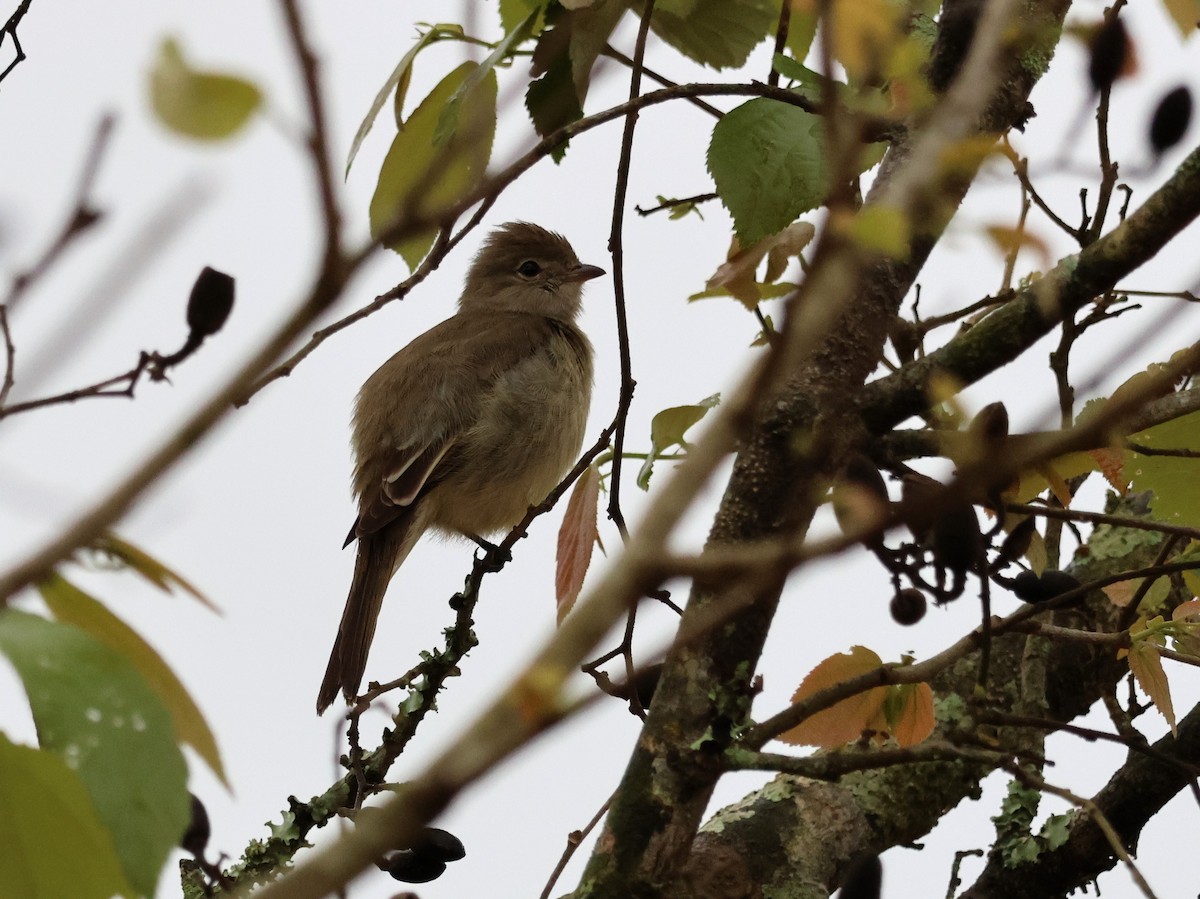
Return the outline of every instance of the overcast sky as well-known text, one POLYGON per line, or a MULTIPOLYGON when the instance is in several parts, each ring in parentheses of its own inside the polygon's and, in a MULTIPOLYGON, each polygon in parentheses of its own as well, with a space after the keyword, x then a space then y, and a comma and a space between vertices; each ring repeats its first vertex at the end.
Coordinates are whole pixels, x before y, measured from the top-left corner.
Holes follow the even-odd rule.
MULTIPOLYGON (((173 351, 185 338, 184 305, 196 272, 208 264, 237 278, 237 305, 226 329, 172 374, 171 385, 142 384, 135 401, 98 400, 21 415, 0 424, 0 566, 22 558, 98 498, 194 409, 303 295, 317 265, 317 207, 306 163, 294 138, 304 107, 276 5, 218 0, 203 4, 128 0, 71 5, 35 0, 19 34, 29 58, 0 86, 0 274, 11 275, 36 258, 69 209, 85 151, 101 113, 114 111, 119 121, 95 191, 106 217, 13 314, 18 400, 75 387, 127 369, 141 350, 173 351), (165 36, 176 36, 193 65, 244 74, 264 88, 270 111, 230 143, 206 147, 171 136, 152 120, 145 98, 147 69, 165 36)), ((164 598, 125 574, 71 572, 155 644, 188 685, 216 732, 235 791, 230 797, 191 755, 192 790, 203 797, 214 820, 213 848, 235 856, 281 814, 290 793, 305 800, 335 779, 335 713, 317 719, 312 708, 354 563, 339 546, 353 515, 347 421, 357 386, 395 350, 451 312, 470 256, 486 232, 481 228, 411 296, 329 341, 296 370, 234 413, 121 521, 118 531, 192 580, 225 612, 219 618, 183 597, 164 598)), ((734 301, 685 302, 724 258, 729 220, 715 203, 682 222, 636 217, 631 206, 712 190, 703 162, 711 119, 691 106, 655 106, 638 123, 626 222, 627 287, 637 388, 628 446, 644 451, 653 412, 725 390, 752 356, 757 323, 734 301)), ((638 729, 620 703, 611 699, 549 736, 464 795, 439 822, 464 840, 469 856, 419 892, 424 898, 538 895, 570 831, 583 826, 616 785, 638 729)), ((863 642, 886 659, 934 653, 971 627, 979 611, 969 598, 907 630, 887 618, 888 578, 875 566, 847 558, 808 568, 793 579, 764 660, 766 687, 755 708, 761 718, 780 708, 809 669, 825 656, 863 642)), ((552 555, 560 511, 540 519, 503 572, 486 580, 475 624, 481 641, 393 774, 401 781, 434 756, 554 626, 552 555)), ((361 1, 351 4, 304 4, 321 61, 338 166, 376 91, 415 37, 413 22, 454 21, 458 3, 361 1)), ((611 269, 607 246, 620 125, 577 138, 560 167, 545 160, 501 197, 486 222, 528 219, 567 234, 582 260, 611 269)), ((445 603, 470 568, 470 545, 426 541, 403 566, 386 604, 366 677, 384 680, 405 671, 453 618, 445 603)), ((1011 223, 1019 204, 1002 166, 984 176, 921 279, 923 314, 949 310, 997 289, 1003 260, 976 234, 982 224, 1011 223)), ((1127 10, 1142 70, 1113 96, 1114 152, 1128 171, 1147 162, 1142 135, 1157 96, 1180 81, 1200 89, 1196 41, 1183 51, 1154 2, 1127 10)), ((1083 101, 1084 56, 1068 39, 1033 101, 1039 114, 1018 146, 1069 148, 1071 172, 1039 181, 1069 221, 1095 150, 1090 133, 1063 135, 1083 101)), ((885 855, 885 897, 906 895, 893 885, 914 876, 941 895, 954 851, 987 845, 1004 780, 993 778, 982 802, 960 805, 919 852, 899 848, 885 855)), ((963 398, 969 410, 1002 398, 1023 428, 1048 421, 1052 383, 1040 351, 985 382, 963 398)), ((589 442, 613 416, 618 376, 611 280, 589 283, 583 323, 599 353, 589 442)), ((1195 317, 1142 345, 1125 348, 1115 371, 1098 338, 1079 353, 1077 373, 1103 395, 1136 369, 1195 338, 1195 317)), ((390 138, 386 108, 339 196, 352 235, 363 240, 373 180, 390 138)), ((1143 835, 1142 868, 1161 895, 1173 895, 1170 857, 1179 828, 1195 831, 1197 808, 1185 798, 1143 835)), ((1120 751, 1059 741, 1051 780, 1087 795, 1097 790, 1120 751)), ((1135 286, 1180 290, 1198 280, 1194 227, 1173 256, 1153 262, 1135 286)), ((403 261, 381 253, 327 318, 349 313, 406 277, 403 261)), ((0 728, 16 739, 34 740, 14 675, 0 662, 0 728)), ((447 43, 421 55, 409 96, 414 103, 468 51, 447 43)), ((504 162, 535 139, 516 102, 501 122, 494 160, 504 162)), ((610 63, 593 82, 589 112, 620 101, 628 91, 626 73, 610 63)), ((677 81, 714 78, 654 46, 650 63, 677 81)), ((642 651, 663 647, 671 618, 655 610, 639 624, 642 651)), ((720 488, 716 484, 679 539, 698 547, 720 488)), ((766 779, 749 773, 724 780, 716 805, 729 802, 766 779)), ((1188 708, 1200 691, 1190 672, 1172 672, 1177 708, 1188 708)), ((362 879, 354 897, 392 896, 401 887, 379 874, 362 879)), ((633 522, 645 500, 632 484, 637 462, 629 466, 622 503, 633 522)), ((499 37, 490 4, 475 4, 474 33, 499 37)), ((519 98, 523 65, 501 77, 500 98, 519 98)), ((1036 214, 1031 220, 1056 255, 1071 251, 1036 214)), ((1180 154, 1170 154, 1159 172, 1135 182, 1134 206, 1180 154)), ((1105 896, 1130 895, 1126 875, 1104 880, 1105 896)), ((178 895, 177 874, 168 866, 160 895, 178 895)), ((557 890, 573 887, 586 846, 557 890)), ((634 35, 628 24, 612 42, 630 51, 634 35)), ((1079 19, 1095 20, 1100 3, 1080 3, 1079 19)), ((761 48, 752 75, 765 80, 768 54, 761 48)), ((1042 266, 1035 256, 1021 256, 1019 275, 1042 266)), ((1166 726, 1143 719, 1155 738, 1166 726)))

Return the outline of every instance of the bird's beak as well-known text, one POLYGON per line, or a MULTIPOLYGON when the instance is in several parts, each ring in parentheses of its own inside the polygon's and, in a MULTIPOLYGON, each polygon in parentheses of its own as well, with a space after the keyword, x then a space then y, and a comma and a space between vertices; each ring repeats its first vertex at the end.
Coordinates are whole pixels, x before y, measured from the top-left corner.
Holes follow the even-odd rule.
POLYGON ((606 274, 605 270, 593 265, 581 264, 578 267, 566 274, 564 281, 570 283, 587 281, 606 274))

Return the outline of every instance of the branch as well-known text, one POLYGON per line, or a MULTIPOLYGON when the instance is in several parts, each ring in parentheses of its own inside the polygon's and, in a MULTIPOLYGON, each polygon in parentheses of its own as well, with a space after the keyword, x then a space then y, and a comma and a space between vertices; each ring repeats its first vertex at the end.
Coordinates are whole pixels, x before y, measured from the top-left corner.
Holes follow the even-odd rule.
POLYGON ((21 0, 17 8, 0 30, 0 46, 2 46, 6 34, 11 37, 15 52, 14 59, 0 73, 0 83, 16 68, 16 66, 27 58, 20 43, 17 32, 17 28, 23 18, 29 10, 32 0, 21 0))
MULTIPOLYGON (((133 504, 142 492, 199 442, 228 411, 251 383, 338 297, 354 267, 346 262, 339 249, 340 233, 336 216, 326 222, 326 252, 315 282, 302 302, 251 358, 176 432, 147 457, 137 469, 69 527, 45 546, 0 576, 0 603, 4 603, 18 590, 38 580, 77 549, 98 537, 133 504)), ((319 195, 332 195, 326 152, 312 148, 314 177, 319 195)), ((297 18, 290 16, 289 23, 294 26, 293 40, 306 49, 296 51, 302 59, 309 53, 297 18)), ((319 96, 309 96, 310 108, 320 110, 319 96)), ((286 9, 294 11, 290 2, 284 0, 286 9)), ((305 82, 315 89, 315 82, 308 78, 305 82)))

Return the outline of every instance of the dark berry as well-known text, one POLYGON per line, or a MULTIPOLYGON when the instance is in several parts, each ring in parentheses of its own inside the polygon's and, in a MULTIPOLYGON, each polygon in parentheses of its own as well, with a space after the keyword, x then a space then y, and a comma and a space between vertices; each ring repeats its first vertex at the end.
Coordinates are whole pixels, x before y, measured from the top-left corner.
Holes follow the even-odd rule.
POLYGON ((1160 154, 1176 144, 1182 139, 1188 128, 1192 111, 1192 98, 1190 90, 1184 86, 1180 86, 1167 93, 1160 102, 1155 112, 1150 126, 1149 137, 1151 145, 1155 152, 1160 154))
POLYGON ((909 626, 916 624, 924 617, 927 607, 926 597, 919 589, 909 587, 899 591, 892 599, 890 603, 890 612, 894 620, 899 624, 909 626))
POLYGON ((234 301, 234 279, 229 275, 206 266, 198 276, 192 288, 188 304, 186 317, 188 326, 194 336, 202 338, 217 333, 225 323, 232 309, 234 301))

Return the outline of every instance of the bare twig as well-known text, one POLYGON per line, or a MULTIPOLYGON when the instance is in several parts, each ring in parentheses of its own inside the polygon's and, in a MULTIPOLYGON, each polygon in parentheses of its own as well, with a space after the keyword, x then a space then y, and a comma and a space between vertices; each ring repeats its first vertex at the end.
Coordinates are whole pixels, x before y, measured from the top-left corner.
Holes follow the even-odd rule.
MULTIPOLYGON (((98 124, 86 157, 74 198, 72 209, 62 227, 40 258, 27 270, 15 276, 3 304, 11 310, 15 308, 28 291, 53 265, 74 240, 96 223, 103 215, 91 204, 91 191, 104 154, 107 149, 116 120, 111 114, 104 115, 98 124)), ((28 7, 29 0, 23 6, 28 7)))
POLYGON ((0 30, 0 45, 2 47, 5 35, 10 36, 14 47, 14 58, 0 73, 0 83, 16 68, 16 66, 27 58, 18 38, 17 29, 19 24, 30 8, 31 0, 21 0, 16 9, 0 30))
MULTIPOLYGON (((633 378, 625 296, 623 226, 634 135, 639 111, 634 106, 626 115, 617 169, 609 247, 613 262, 613 281, 619 352, 620 378, 619 400, 613 444, 613 459, 608 514, 617 526, 623 539, 628 539, 628 532, 620 502, 622 459, 626 424, 635 386, 633 378)), ((630 80, 630 102, 636 100, 641 91, 641 77, 646 45, 654 10, 654 0, 644 0, 630 80)))

